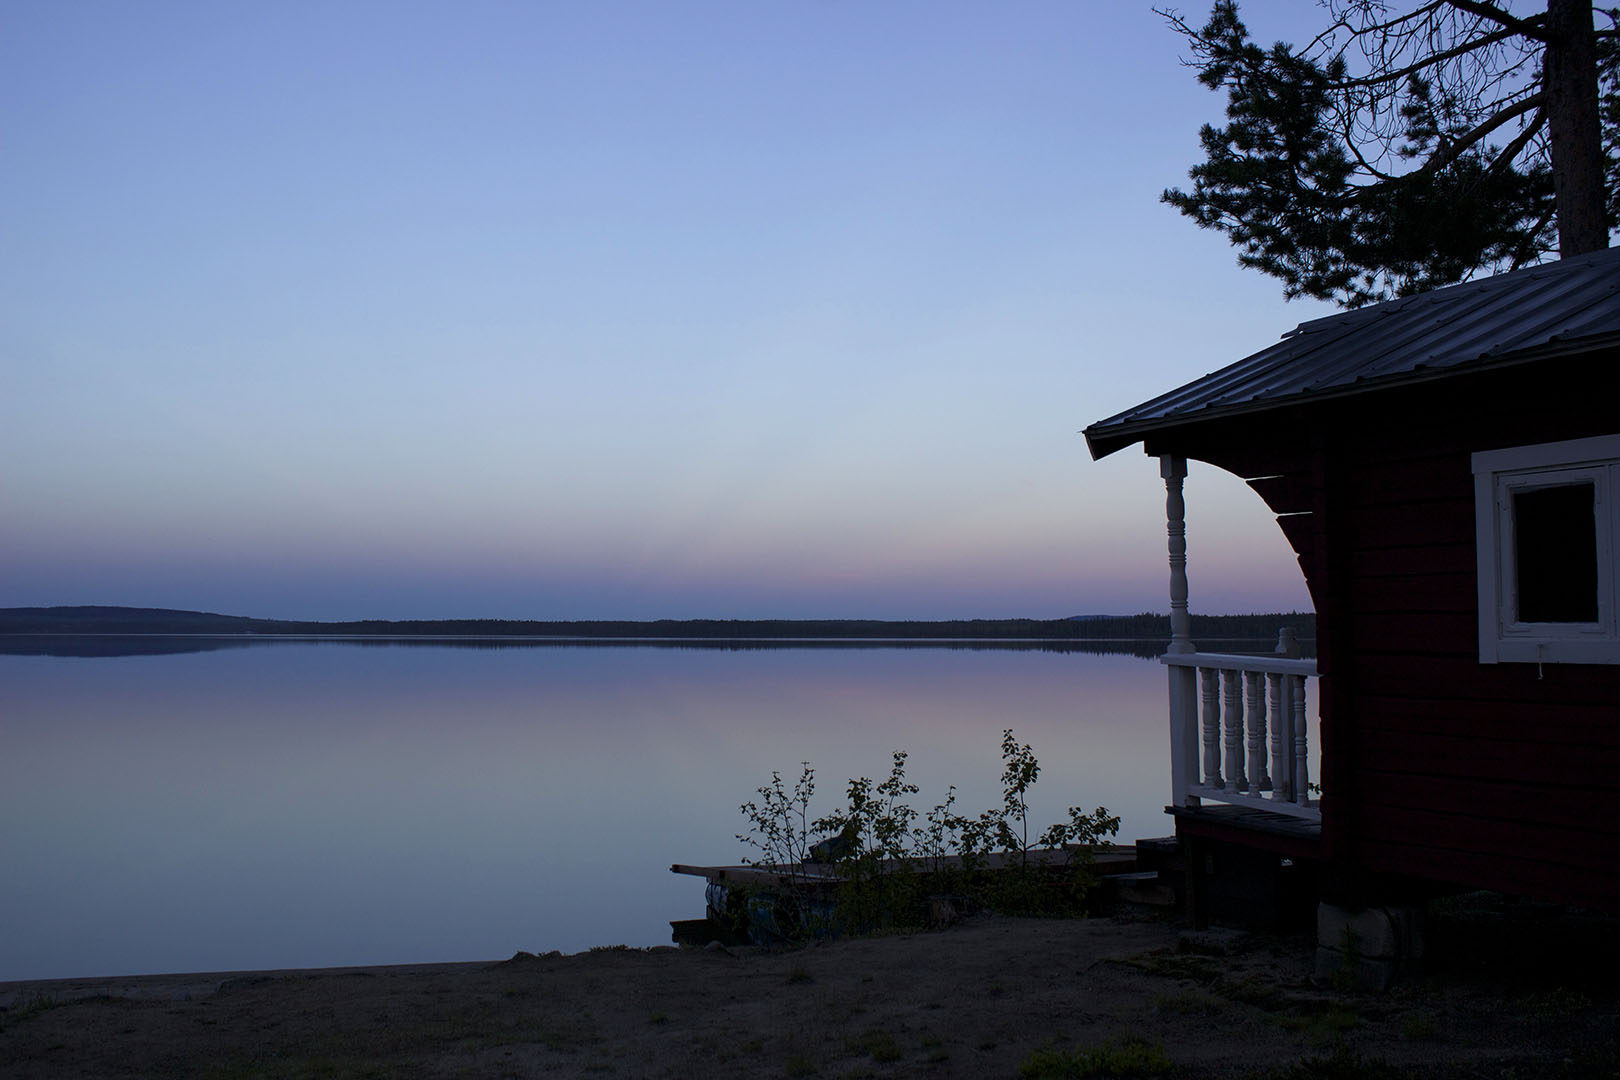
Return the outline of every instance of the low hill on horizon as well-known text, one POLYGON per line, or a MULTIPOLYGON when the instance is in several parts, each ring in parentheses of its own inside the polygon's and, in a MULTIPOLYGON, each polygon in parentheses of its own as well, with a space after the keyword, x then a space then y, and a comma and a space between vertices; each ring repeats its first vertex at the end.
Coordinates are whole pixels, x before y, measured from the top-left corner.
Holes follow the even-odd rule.
MULTIPOLYGON (((0 634, 144 634, 409 636, 659 637, 664 638, 902 638, 1169 639, 1169 615, 1157 613, 1076 616, 1059 619, 883 620, 867 619, 518 620, 480 619, 316 621, 267 619, 174 609, 90 605, 0 608, 0 634)), ((1208 639, 1274 639, 1280 627, 1291 626, 1302 639, 1315 638, 1314 613, 1289 612, 1239 615, 1192 615, 1193 636, 1208 639)))

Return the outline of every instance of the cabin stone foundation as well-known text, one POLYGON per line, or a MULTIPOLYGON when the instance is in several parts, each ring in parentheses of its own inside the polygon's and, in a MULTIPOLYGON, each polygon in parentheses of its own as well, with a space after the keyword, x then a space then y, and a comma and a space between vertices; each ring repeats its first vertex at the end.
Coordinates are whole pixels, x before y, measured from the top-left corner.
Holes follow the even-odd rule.
POLYGON ((1317 944, 1315 976, 1321 982, 1347 985, 1361 990, 1379 992, 1420 973, 1425 949, 1426 909, 1412 905, 1392 905, 1355 909, 1323 902, 1317 908, 1317 944))

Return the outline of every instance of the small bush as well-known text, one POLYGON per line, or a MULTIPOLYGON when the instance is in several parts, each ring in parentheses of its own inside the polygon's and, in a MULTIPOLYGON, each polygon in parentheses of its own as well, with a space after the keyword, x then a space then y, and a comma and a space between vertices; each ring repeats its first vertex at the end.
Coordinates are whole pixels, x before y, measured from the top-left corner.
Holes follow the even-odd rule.
POLYGON ((1003 805, 971 817, 957 811, 955 787, 949 788, 945 800, 921 816, 906 800, 920 789, 906 778, 907 753, 894 752, 889 775, 879 783, 864 776, 847 782, 844 808, 815 818, 810 811, 817 781, 808 761, 791 789, 778 771, 757 792, 760 798, 740 805, 750 829, 736 838, 759 852, 744 863, 781 870, 792 882, 772 895, 727 900, 727 916, 741 920, 751 936, 792 940, 846 933, 872 933, 925 926, 933 909, 986 908, 1007 914, 1083 915, 1087 893, 1097 880, 1091 870, 1092 848, 1109 844, 1120 820, 1101 806, 1090 812, 1071 806, 1067 819, 1031 837, 1028 795, 1041 770, 1032 748, 1006 729, 1001 740, 1003 805), (1063 861, 1042 862, 1031 855, 1039 848, 1064 851, 1063 861), (987 871, 989 856, 1002 855, 1002 869, 987 871), (836 886, 829 886, 824 866, 836 868, 836 886), (799 872, 807 864, 818 868, 817 874, 799 872))

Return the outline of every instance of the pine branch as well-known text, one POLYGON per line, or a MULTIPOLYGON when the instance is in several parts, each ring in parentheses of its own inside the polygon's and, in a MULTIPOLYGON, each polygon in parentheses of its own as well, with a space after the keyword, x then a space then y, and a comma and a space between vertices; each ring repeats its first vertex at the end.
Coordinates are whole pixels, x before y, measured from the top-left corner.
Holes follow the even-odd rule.
POLYGON ((1402 68, 1387 72, 1323 84, 1323 89, 1333 91, 1360 88, 1385 87, 1398 84, 1413 75, 1441 64, 1448 60, 1521 36, 1512 31, 1504 29, 1434 54, 1402 68))
POLYGON ((1490 168, 1491 172, 1499 172, 1511 166, 1511 163, 1525 147, 1546 125, 1547 117, 1544 111, 1537 115, 1531 123, 1524 128, 1516 138, 1500 151, 1490 168))
POLYGON ((1514 35, 1533 39, 1546 43, 1552 39, 1545 29, 1545 14, 1525 19, 1521 19, 1485 0, 1444 0, 1450 7, 1494 22, 1506 28, 1514 35))
MULTIPOLYGON (((1445 167, 1505 123, 1528 112, 1541 108, 1547 101, 1546 91, 1539 91, 1498 112, 1457 139, 1447 139, 1444 145, 1426 160, 1420 171, 1433 171, 1445 167)), ((1517 145, 1522 150, 1524 132, 1510 146, 1517 145)), ((1538 127, 1545 118, 1539 118, 1526 132, 1538 127)))

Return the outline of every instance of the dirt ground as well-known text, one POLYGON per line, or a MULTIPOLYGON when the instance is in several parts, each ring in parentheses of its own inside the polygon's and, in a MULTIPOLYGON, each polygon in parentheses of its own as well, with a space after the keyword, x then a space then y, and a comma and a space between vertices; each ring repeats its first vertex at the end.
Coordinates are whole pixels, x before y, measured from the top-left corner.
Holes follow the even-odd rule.
POLYGON ((1377 996, 1313 985, 1312 940, 1224 931, 1191 933, 1163 919, 1115 917, 1068 921, 976 917, 943 931, 828 943, 790 951, 710 948, 602 949, 571 956, 522 954, 502 962, 0 984, 0 1075, 12 1078, 171 1077, 496 1077, 601 1075, 631 1077, 1013 1077, 1021 1075, 1239 1077, 1290 1080, 1342 1077, 1620 1077, 1616 1043, 1620 996, 1588 957, 1539 959, 1541 944, 1510 964, 1503 949, 1459 941, 1441 973, 1377 996))

